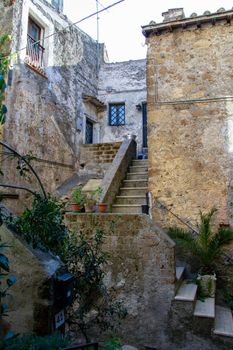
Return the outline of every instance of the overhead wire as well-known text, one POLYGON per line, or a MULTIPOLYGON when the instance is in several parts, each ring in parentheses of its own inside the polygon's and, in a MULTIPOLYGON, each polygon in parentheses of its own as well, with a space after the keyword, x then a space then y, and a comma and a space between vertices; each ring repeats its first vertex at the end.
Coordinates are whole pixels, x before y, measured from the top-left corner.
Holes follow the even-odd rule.
MULTIPOLYGON (((70 24, 62 29, 54 32, 46 36, 44 39, 45 40, 62 32, 63 32, 69 28, 70 28, 77 25, 84 21, 105 11, 125 1, 126 0, 118 0, 118 1, 114 3, 109 5, 110 6, 105 7, 100 10, 96 11, 93 13, 87 16, 86 16, 79 20, 70 24)), ((20 52, 27 49, 27 46, 24 47, 11 54, 0 58, 0 60, 10 58, 16 55, 20 52)), ((30 46, 36 46, 34 45, 40 44, 40 40, 39 40, 35 42, 30 46)))

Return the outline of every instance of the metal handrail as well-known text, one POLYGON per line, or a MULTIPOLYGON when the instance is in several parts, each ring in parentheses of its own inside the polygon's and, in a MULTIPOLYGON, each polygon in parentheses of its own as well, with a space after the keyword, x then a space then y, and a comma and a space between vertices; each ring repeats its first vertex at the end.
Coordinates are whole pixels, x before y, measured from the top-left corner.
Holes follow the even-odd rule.
POLYGON ((43 63, 45 48, 34 39, 28 34, 27 35, 27 42, 26 55, 28 56, 29 62, 29 63, 34 65, 36 67, 41 68, 45 65, 43 63))

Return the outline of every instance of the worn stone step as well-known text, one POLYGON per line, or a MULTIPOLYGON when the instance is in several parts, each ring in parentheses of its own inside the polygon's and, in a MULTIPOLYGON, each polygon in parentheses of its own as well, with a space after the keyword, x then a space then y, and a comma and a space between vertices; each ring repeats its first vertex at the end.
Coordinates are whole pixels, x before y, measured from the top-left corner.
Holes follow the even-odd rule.
POLYGON ((148 173, 148 167, 146 166, 130 166, 129 171, 131 173, 148 173))
POLYGON ((130 214, 141 214, 142 212, 142 210, 141 205, 123 205, 116 204, 112 205, 112 211, 113 213, 130 214))
POLYGON ((119 195, 121 196, 116 196, 116 203, 114 204, 133 204, 146 205, 147 203, 146 196, 125 196, 119 195))
POLYGON ((148 174, 146 173, 127 173, 127 178, 125 179, 130 180, 142 180, 140 179, 147 180, 148 178, 148 174))
POLYGON ((140 166, 138 165, 143 166, 141 165, 145 166, 148 166, 148 160, 146 159, 142 159, 138 160, 133 160, 132 163, 133 167, 135 165, 136 166, 140 166))
POLYGON ((196 302, 194 312, 194 316, 199 317, 209 318, 213 318, 214 320, 215 314, 215 298, 207 298, 203 300, 204 301, 198 300, 196 302))
POLYGON ((230 309, 230 308, 220 306, 216 306, 215 313, 216 313, 215 318, 214 330, 213 332, 215 335, 219 335, 227 337, 233 337, 233 322, 232 313, 230 309))
POLYGON ((180 281, 182 278, 184 273, 185 267, 183 267, 177 266, 176 269, 176 281, 180 281))
POLYGON ((120 195, 123 196, 134 196, 138 195, 139 196, 144 195, 148 192, 148 188, 146 187, 137 187, 131 188, 123 187, 121 188, 120 189, 120 195))
POLYGON ((192 283, 187 283, 187 281, 184 281, 179 288, 175 297, 174 300, 179 301, 191 301, 191 302, 195 300, 196 298, 197 289, 197 285, 192 283))
POLYGON ((124 187, 130 188, 135 187, 147 187, 148 185, 148 181, 144 179, 132 180, 128 180, 128 179, 123 181, 124 187))

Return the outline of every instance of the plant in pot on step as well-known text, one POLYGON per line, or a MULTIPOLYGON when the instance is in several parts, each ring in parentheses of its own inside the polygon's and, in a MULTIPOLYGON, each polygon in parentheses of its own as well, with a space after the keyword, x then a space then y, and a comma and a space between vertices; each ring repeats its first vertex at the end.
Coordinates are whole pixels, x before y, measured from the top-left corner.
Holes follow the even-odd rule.
POLYGON ((99 212, 101 213, 105 213, 107 211, 107 207, 108 207, 107 203, 105 203, 101 202, 103 191, 102 187, 99 186, 95 191, 94 197, 97 199, 98 211, 99 212))
POLYGON ((81 186, 77 186, 73 191, 71 195, 73 201, 70 205, 70 207, 69 207, 71 211, 82 212, 84 208, 85 196, 83 192, 82 193, 82 188, 81 186))
POLYGON ((233 241, 233 229, 229 228, 220 228, 214 232, 211 227, 211 221, 214 215, 217 210, 214 208, 206 214, 200 213, 199 233, 187 231, 177 227, 169 228, 168 232, 171 238, 173 238, 177 245, 197 259, 198 265, 198 272, 197 283, 200 288, 200 294, 206 297, 214 297, 216 286, 216 275, 215 275, 218 259, 224 254, 226 245, 233 241))

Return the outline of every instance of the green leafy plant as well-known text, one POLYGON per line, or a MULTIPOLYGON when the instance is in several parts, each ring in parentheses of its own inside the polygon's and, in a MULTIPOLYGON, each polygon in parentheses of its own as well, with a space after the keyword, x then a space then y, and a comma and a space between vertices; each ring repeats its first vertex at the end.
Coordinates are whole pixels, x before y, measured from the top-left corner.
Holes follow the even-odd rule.
POLYGON ((32 248, 39 248, 45 250, 50 251, 56 255, 59 255, 62 259, 64 251, 64 246, 68 238, 68 230, 63 221, 64 218, 63 211, 65 204, 60 202, 49 194, 46 198, 42 197, 39 194, 35 196, 31 209, 27 208, 20 217, 17 218, 15 222, 15 226, 24 239, 34 247, 32 248))
POLYGON ((231 309, 232 311, 233 309, 233 293, 229 292, 225 290, 223 292, 223 296, 224 300, 226 303, 231 309))
MULTIPOLYGON (((0 267, 1 271, 0 275, 0 327, 2 327, 2 323, 1 322, 3 322, 5 316, 7 316, 7 312, 8 306, 4 301, 5 298, 8 294, 9 289, 16 283, 16 277, 14 276, 9 276, 10 266, 9 260, 7 256, 5 255, 5 251, 8 246, 0 240, 0 267)), ((9 339, 13 337, 15 335, 9 330, 5 331, 7 332, 1 332, 1 337, 3 337, 3 339, 9 339)))
POLYGON ((88 332, 93 325, 98 325, 101 330, 112 329, 114 328, 114 321, 119 320, 126 316, 126 310, 122 306, 120 302, 113 301, 104 283, 105 272, 103 267, 107 264, 108 258, 108 254, 101 249, 105 238, 105 233, 102 229, 95 227, 92 234, 87 235, 82 232, 78 235, 72 234, 68 243, 65 262, 68 269, 75 277, 74 298, 75 302, 73 306, 69 311, 68 322, 71 326, 76 324, 84 336, 87 342, 89 341, 88 332))
POLYGON ((8 43, 10 42, 11 38, 9 35, 4 35, 0 37, 0 125, 4 125, 7 111, 7 108, 4 103, 5 98, 6 82, 5 78, 7 73, 9 63, 10 59, 9 55, 7 55, 7 50, 6 48, 8 43))
POLYGON ((11 340, 12 341, 3 342, 1 349, 8 350, 56 350, 62 347, 72 346, 72 342, 69 339, 69 338, 59 333, 54 333, 53 335, 42 337, 34 335, 27 335, 19 336, 11 340))
POLYGON ((221 257, 224 253, 225 245, 233 241, 233 230, 230 228, 219 228, 217 232, 213 232, 211 228, 211 221, 216 211, 215 207, 211 211, 206 214, 200 213, 199 235, 192 232, 181 229, 176 227, 168 229, 169 236, 175 240, 176 244, 197 258, 199 265, 199 271, 202 273, 212 273, 216 267, 217 259, 221 257))
POLYGON ((85 202, 85 196, 83 192, 82 193, 82 188, 83 187, 80 186, 76 187, 73 191, 71 196, 73 201, 77 204, 81 206, 82 208, 85 202))
POLYGON ((97 202, 100 202, 103 192, 103 191, 102 187, 98 186, 96 190, 94 192, 93 197, 96 198, 97 202))

